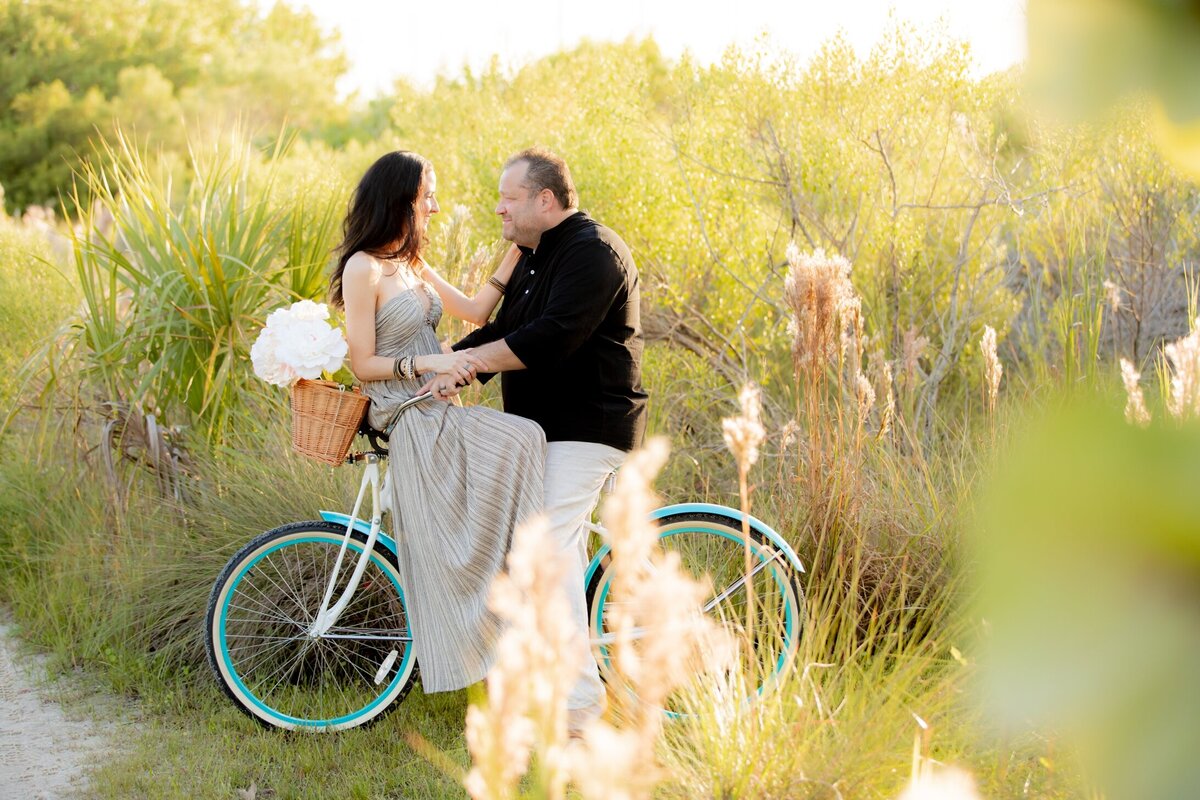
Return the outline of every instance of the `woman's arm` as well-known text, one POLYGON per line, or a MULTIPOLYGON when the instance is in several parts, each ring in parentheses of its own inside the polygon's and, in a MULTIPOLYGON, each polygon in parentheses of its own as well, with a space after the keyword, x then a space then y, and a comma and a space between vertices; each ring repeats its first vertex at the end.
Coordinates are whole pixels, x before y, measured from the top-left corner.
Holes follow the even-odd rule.
MULTIPOLYGON (((395 358, 376 355, 375 327, 376 301, 381 272, 378 263, 361 253, 356 253, 348 260, 343 273, 343 292, 345 319, 351 371, 359 381, 373 381, 390 379, 395 376, 395 358)), ((432 372, 451 376, 458 383, 468 383, 474 378, 477 358, 466 353, 418 355, 414 365, 417 374, 432 372)))
MULTIPOLYGON (((442 300, 445 310, 453 316, 480 326, 486 323, 502 295, 501 291, 489 283, 485 283, 472 298, 468 298, 463 292, 449 283, 430 267, 426 264, 421 276, 432 284, 442 300)), ((516 245, 511 245, 492 277, 506 285, 521 255, 516 245)))

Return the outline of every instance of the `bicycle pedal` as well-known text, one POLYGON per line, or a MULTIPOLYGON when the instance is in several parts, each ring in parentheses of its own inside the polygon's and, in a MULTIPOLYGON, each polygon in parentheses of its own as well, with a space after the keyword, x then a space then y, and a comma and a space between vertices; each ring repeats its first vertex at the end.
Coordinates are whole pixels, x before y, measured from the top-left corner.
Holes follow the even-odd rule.
POLYGON ((394 648, 385 658, 380 667, 375 675, 374 680, 375 685, 381 684, 391 669, 398 657, 399 652, 394 648))

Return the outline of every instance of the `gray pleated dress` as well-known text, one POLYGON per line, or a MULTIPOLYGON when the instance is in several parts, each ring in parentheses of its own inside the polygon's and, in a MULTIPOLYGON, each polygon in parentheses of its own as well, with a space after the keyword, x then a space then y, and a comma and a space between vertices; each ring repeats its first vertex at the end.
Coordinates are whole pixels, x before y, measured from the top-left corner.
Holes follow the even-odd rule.
MULTIPOLYGON (((529 420, 480 406, 466 407, 431 399, 405 410, 390 438, 388 467, 393 496, 392 526, 423 688, 427 693, 459 689, 482 679, 491 665, 501 624, 486 604, 492 579, 503 569, 515 526, 541 510, 546 443, 541 427, 529 420)), ((376 313, 376 354, 390 357, 441 353, 435 330, 443 309, 439 298, 425 284, 390 299, 376 313)), ((397 405, 415 395, 431 374, 412 380, 366 382, 362 387, 371 400, 370 423, 383 429, 397 405)))

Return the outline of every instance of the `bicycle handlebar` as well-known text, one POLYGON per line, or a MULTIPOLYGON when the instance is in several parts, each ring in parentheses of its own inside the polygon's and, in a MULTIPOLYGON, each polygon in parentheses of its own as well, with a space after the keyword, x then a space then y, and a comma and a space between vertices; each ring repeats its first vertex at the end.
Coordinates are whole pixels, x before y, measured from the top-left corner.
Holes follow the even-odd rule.
POLYGON ((433 392, 425 392, 407 400, 398 407, 389 421, 383 432, 389 439, 401 415, 404 411, 420 402, 433 397, 433 392))
MULTIPOLYGON (((433 397, 433 392, 425 392, 408 399, 398 406, 381 432, 370 427, 365 418, 358 432, 369 439, 373 455, 381 457, 387 457, 387 451, 378 441, 381 436, 385 443, 390 437, 402 413, 416 404, 433 397)), ((371 453, 351 453, 347 455, 346 463, 355 464, 366 459, 371 453)))

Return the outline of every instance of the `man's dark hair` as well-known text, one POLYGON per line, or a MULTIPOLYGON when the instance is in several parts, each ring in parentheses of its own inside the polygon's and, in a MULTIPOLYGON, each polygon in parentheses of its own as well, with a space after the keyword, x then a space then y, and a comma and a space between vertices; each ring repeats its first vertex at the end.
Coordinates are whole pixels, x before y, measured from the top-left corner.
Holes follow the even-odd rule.
POLYGON ((535 195, 545 189, 549 189, 564 209, 577 207, 578 197, 570 171, 564 159, 544 147, 530 147, 512 156, 504 164, 505 170, 520 162, 527 162, 527 171, 523 185, 535 195))

